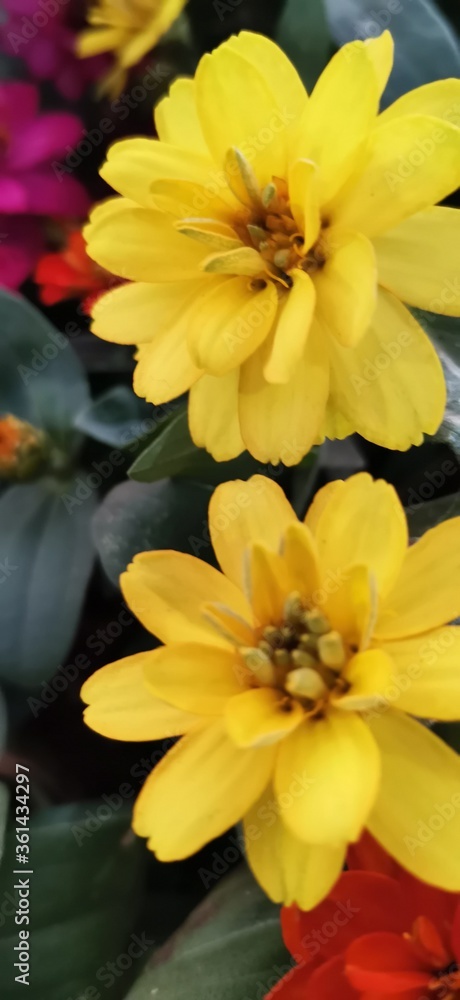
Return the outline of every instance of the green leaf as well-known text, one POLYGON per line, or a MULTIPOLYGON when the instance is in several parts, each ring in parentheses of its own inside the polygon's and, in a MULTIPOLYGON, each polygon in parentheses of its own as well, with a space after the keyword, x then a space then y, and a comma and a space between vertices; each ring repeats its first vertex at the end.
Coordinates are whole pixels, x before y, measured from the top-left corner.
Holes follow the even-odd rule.
POLYGON ((275 38, 277 42, 289 57, 295 66, 308 90, 312 88, 325 66, 332 51, 332 41, 326 17, 322 0, 287 0, 277 27, 275 38))
POLYGON ((115 385, 93 401, 77 414, 75 421, 75 426, 86 435, 112 447, 124 448, 155 430, 156 425, 154 408, 140 400, 129 387, 122 385, 115 385))
POLYGON ((69 438, 75 437, 73 426, 74 415, 89 402, 89 391, 86 375, 66 336, 56 330, 40 312, 24 299, 0 289, 0 404, 2 412, 10 412, 49 432, 53 438, 68 449, 69 438))
POLYGON ((94 555, 90 532, 91 519, 95 503, 93 494, 85 501, 77 501, 69 511, 65 493, 66 485, 51 479, 43 479, 32 484, 12 486, 0 497, 0 621, 0 676, 19 685, 30 686, 51 677, 57 669, 72 643, 94 555))
POLYGON ((193 482, 164 480, 153 484, 124 482, 109 492, 95 514, 93 524, 93 536, 104 569, 109 578, 117 585, 119 577, 135 554, 142 551, 170 548, 190 553, 209 560, 214 559, 207 529, 207 512, 211 491, 208 486, 193 482))
MULTIPOLYGON (((124 810, 107 816, 108 806, 97 801, 61 807, 43 811, 30 821, 31 866, 34 874, 30 876, 30 926, 15 924, 13 905, 2 906, 0 924, 0 994, 3 1000, 16 1000, 21 986, 13 981, 19 973, 14 967, 19 930, 28 929, 31 934, 30 985, 25 990, 28 1000, 62 1000, 101 996, 110 985, 110 997, 117 1000, 125 995, 133 976, 142 964, 142 957, 117 967, 117 975, 108 975, 107 962, 116 963, 127 947, 136 928, 136 920, 139 912, 145 849, 129 830, 129 818, 124 810), (104 816, 104 820, 98 818, 98 808, 104 816), (92 986, 94 993, 84 994, 92 986)), ((0 872, 0 899, 17 901, 15 851, 16 831, 14 827, 7 834, 5 856, 0 872)))
POLYGON ((209 895, 191 916, 178 934, 150 961, 142 976, 128 994, 126 1000, 151 1000, 153 996, 163 1000, 247 1000, 260 1000, 292 966, 292 961, 282 942, 279 917, 279 908, 270 903, 255 883, 247 869, 242 866, 209 895))
POLYGON ((387 27, 391 32, 395 42, 395 58, 394 67, 383 100, 383 106, 387 106, 403 94, 426 83, 450 77, 458 77, 460 73, 460 49, 458 40, 452 27, 433 0, 414 0, 397 2, 394 12, 388 10, 389 5, 376 3, 372 0, 325 0, 325 7, 332 34, 338 45, 357 39, 364 39, 379 36, 387 27))
POLYGON ((460 496, 456 494, 424 503, 420 502, 417 506, 414 505, 406 511, 408 518, 410 536, 414 538, 419 538, 429 529, 446 520, 460 515, 460 496))
POLYGON ((135 460, 128 471, 130 478, 137 481, 150 483, 170 477, 185 476, 211 484, 215 484, 236 478, 247 478, 256 472, 265 471, 246 453, 231 461, 216 463, 204 449, 197 448, 192 441, 188 427, 187 408, 182 408, 175 412, 166 423, 162 425, 150 443, 135 460))

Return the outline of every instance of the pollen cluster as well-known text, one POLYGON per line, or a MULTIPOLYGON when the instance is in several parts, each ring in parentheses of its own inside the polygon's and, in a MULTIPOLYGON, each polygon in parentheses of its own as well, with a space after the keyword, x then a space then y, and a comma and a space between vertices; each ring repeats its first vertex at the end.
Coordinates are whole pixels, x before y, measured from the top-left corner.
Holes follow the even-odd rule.
POLYGON ((307 713, 320 716, 332 692, 345 693, 349 684, 340 676, 349 654, 340 633, 332 629, 326 616, 318 609, 305 607, 298 593, 293 592, 286 599, 282 624, 278 626, 268 625, 263 628, 257 646, 243 649, 242 653, 245 664, 254 676, 257 685, 275 687, 287 693, 286 710, 289 710, 290 698, 301 701, 307 713))

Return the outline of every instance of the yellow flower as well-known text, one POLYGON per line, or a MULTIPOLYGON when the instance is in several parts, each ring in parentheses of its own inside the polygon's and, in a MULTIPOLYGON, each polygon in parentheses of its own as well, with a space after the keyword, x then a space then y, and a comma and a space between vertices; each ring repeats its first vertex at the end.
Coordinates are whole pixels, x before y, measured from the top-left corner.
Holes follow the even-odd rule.
POLYGON ((212 497, 209 515, 211 539, 223 573, 194 557, 166 550, 138 554, 120 581, 125 599, 142 624, 166 645, 130 656, 97 672, 83 687, 87 724, 103 735, 122 740, 160 739, 186 733, 148 777, 134 808, 134 829, 162 861, 186 858, 243 818, 249 864, 270 898, 311 909, 327 894, 342 868, 348 842, 357 841, 365 827, 409 872, 447 890, 460 891, 460 768, 458 755, 411 715, 448 720, 460 718, 460 628, 443 624, 460 613, 460 517, 438 525, 408 549, 405 514, 392 486, 361 473, 344 482, 333 482, 318 493, 303 523, 299 522, 278 485, 260 476, 219 486, 212 497))
POLYGON ((112 96, 116 96, 123 88, 127 79, 129 69, 139 63, 169 29, 185 6, 187 0, 97 0, 89 11, 87 19, 91 27, 81 32, 77 40, 77 53, 83 58, 110 51, 115 56, 115 64, 103 81, 102 91, 109 91, 112 96))
POLYGON ((402 303, 460 316, 458 210, 431 206, 455 190, 460 181, 460 129, 450 122, 460 101, 460 80, 441 80, 405 95, 378 117, 378 103, 392 65, 392 40, 388 31, 376 40, 350 43, 334 55, 309 98, 291 63, 273 41, 244 31, 201 59, 194 80, 178 79, 154 113, 160 141, 137 137, 114 144, 100 173, 122 196, 96 207, 86 232, 89 254, 106 269, 133 282, 102 297, 94 308, 94 332, 105 340, 138 345, 134 389, 149 401, 160 405, 190 389, 189 418, 192 437, 218 460, 230 459, 246 448, 261 462, 296 464, 318 439, 344 437, 355 430, 378 445, 404 450, 438 428, 445 405, 445 386, 439 361, 429 339, 402 303))

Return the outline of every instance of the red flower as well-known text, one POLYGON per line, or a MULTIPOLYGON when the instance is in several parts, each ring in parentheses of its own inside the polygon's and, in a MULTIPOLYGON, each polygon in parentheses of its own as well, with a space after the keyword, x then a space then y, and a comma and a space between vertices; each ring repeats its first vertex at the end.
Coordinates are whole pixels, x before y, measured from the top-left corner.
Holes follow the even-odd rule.
MULTIPOLYGON (((349 870, 341 876, 327 899, 308 914, 294 906, 282 909, 282 923, 284 941, 298 963, 270 993, 268 1000, 394 1000, 460 1000, 460 894, 452 894, 420 882, 401 869, 395 869, 393 875, 367 871, 349 870)), ((360 847, 358 859, 372 855, 373 848, 370 839, 360 847)), ((376 856, 380 868, 385 859, 376 856)))
POLYGON ((114 278, 97 265, 86 253, 86 243, 81 232, 73 230, 68 234, 66 245, 58 252, 45 254, 39 260, 33 278, 40 287, 39 296, 43 305, 53 305, 67 298, 81 298, 84 311, 88 313, 97 298, 110 287, 114 285, 114 278))

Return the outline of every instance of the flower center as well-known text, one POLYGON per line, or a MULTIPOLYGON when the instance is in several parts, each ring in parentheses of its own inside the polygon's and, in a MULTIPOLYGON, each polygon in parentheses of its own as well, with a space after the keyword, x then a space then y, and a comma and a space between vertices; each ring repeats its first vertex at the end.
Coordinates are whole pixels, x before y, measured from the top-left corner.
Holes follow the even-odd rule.
POLYGON ((265 262, 268 274, 287 288, 292 287, 293 282, 289 272, 294 268, 298 268, 311 275, 324 266, 326 259, 324 240, 320 236, 315 244, 306 251, 304 244, 304 238, 291 212, 287 184, 283 179, 274 177, 261 193, 259 202, 251 213, 250 220, 236 227, 243 242, 257 250, 265 262))
MULTIPOLYGON (((349 684, 341 675, 349 655, 341 635, 333 629, 325 615, 316 608, 309 609, 302 602, 298 593, 291 593, 285 603, 283 621, 280 626, 267 625, 261 631, 257 646, 241 650, 246 666, 250 669, 259 685, 275 687, 302 703, 307 714, 318 716, 322 714, 332 692, 338 694, 347 692, 349 684)), ((290 703, 287 697, 286 708, 290 703)))
POLYGON ((435 973, 429 985, 429 989, 433 996, 433 1000, 459 1000, 460 996, 460 970, 457 964, 453 963, 446 968, 435 973))

